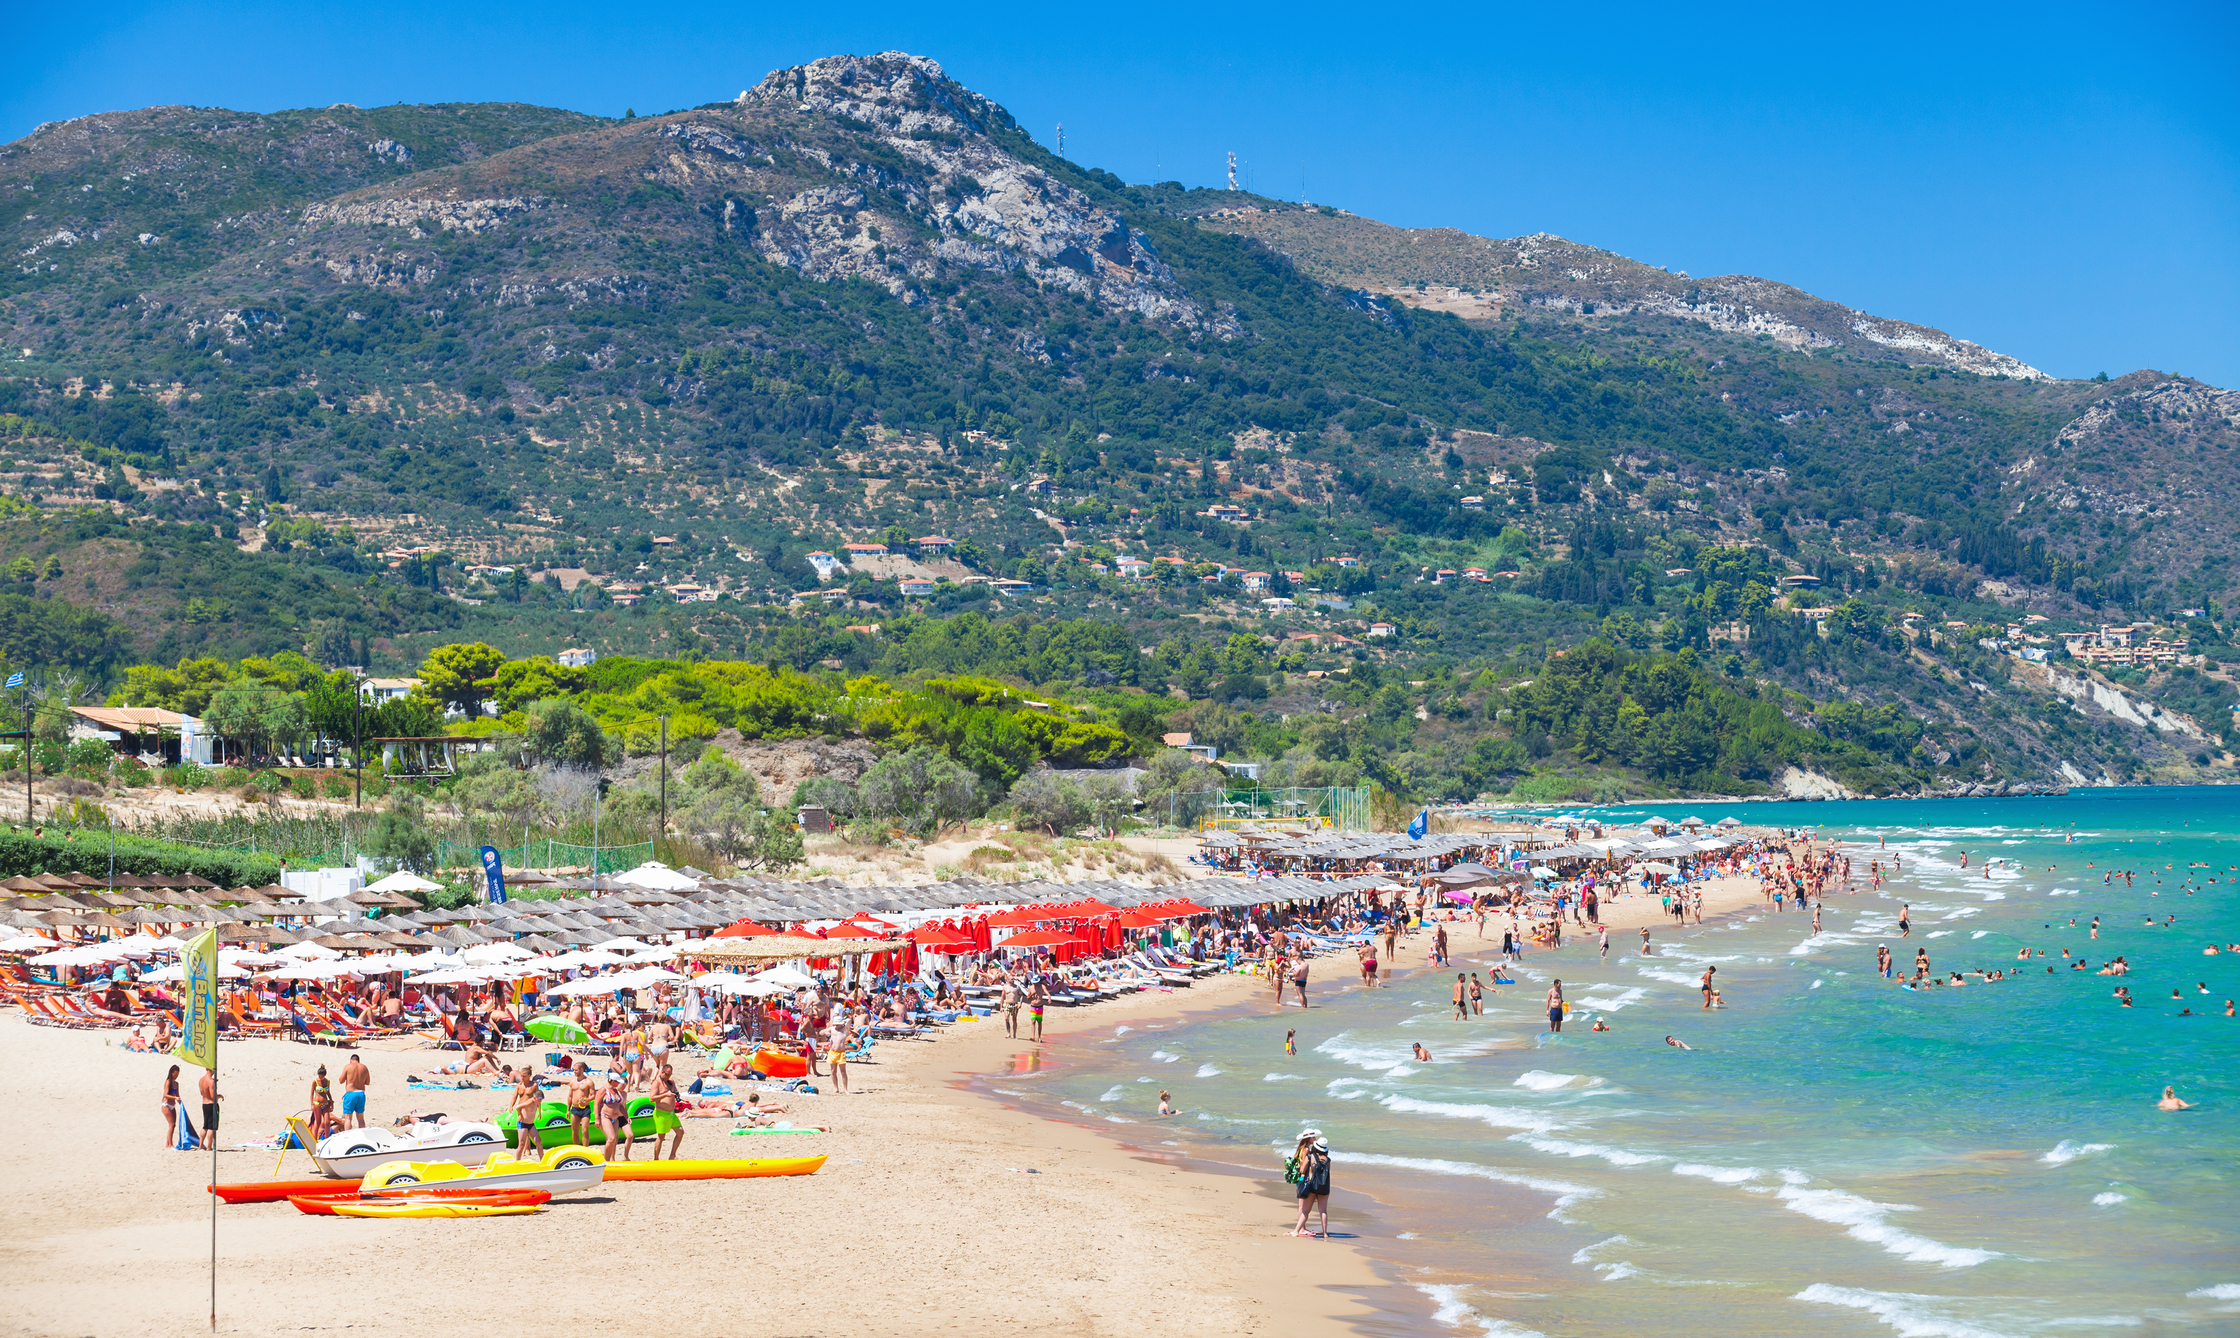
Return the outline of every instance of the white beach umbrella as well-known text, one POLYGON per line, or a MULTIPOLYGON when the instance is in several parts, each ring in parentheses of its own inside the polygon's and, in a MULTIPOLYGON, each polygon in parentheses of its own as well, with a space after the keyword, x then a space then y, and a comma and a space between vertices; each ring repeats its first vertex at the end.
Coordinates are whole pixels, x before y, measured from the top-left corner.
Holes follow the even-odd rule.
POLYGON ((649 861, 636 868, 612 877, 612 881, 617 884, 661 891, 677 891, 696 890, 699 886, 698 880, 673 870, 657 861, 649 861))
POLYGON ((441 889, 442 884, 423 879, 407 871, 399 870, 368 886, 364 891, 375 892, 404 893, 414 891, 429 891, 441 889))
POLYGON ((818 983, 817 979, 793 963, 788 962, 756 975, 752 979, 788 990, 811 987, 818 983))
POLYGON ((314 942, 306 941, 284 946, 280 951, 280 955, 296 959, 335 958, 341 956, 337 950, 314 942))

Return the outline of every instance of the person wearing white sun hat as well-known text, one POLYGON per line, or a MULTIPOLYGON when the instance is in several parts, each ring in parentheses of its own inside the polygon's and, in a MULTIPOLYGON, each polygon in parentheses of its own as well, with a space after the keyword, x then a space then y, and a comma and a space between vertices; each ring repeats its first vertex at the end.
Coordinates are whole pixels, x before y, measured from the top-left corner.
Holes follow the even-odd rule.
POLYGON ((1310 1128, 1302 1131, 1297 1140, 1292 1159, 1296 1168, 1295 1188, 1299 1210, 1292 1236, 1314 1236, 1307 1228, 1309 1216, 1320 1213, 1321 1238, 1328 1239, 1328 1197, 1330 1192, 1331 1150, 1320 1129, 1310 1128))

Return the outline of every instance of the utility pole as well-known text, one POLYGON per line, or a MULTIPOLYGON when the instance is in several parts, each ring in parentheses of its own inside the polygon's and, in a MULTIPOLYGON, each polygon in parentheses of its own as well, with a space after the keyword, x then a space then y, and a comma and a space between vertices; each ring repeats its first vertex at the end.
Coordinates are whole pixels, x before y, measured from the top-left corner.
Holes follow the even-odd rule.
POLYGON ((353 809, 362 809, 363 744, 363 692, 364 688, 362 667, 354 666, 349 668, 353 678, 354 718, 353 758, 355 775, 353 809))
POLYGON ((667 821, 666 791, 667 779, 667 732, 668 718, 663 714, 660 718, 660 825, 657 831, 656 840, 665 837, 667 821))

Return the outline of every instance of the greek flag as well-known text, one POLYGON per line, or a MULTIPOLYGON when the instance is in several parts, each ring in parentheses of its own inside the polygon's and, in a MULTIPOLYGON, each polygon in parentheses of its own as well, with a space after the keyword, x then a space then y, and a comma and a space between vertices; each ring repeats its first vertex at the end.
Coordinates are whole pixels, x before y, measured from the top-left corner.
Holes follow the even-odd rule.
POLYGON ((5 684, 6 688, 14 688, 22 686, 25 681, 25 674, 19 670, 8 677, 5 684))

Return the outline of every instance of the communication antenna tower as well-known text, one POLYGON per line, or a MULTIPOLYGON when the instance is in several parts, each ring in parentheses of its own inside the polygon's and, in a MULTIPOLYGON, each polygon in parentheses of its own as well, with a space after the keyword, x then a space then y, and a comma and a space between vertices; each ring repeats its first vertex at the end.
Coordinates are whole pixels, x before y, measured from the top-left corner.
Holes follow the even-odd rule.
POLYGON ((1227 189, 1233 192, 1238 189, 1236 174, 1236 154, 1231 150, 1227 154, 1227 189))
POLYGON ((1065 156, 1063 122, 1057 123, 1055 137, 1057 154, 1062 158, 1065 156))

